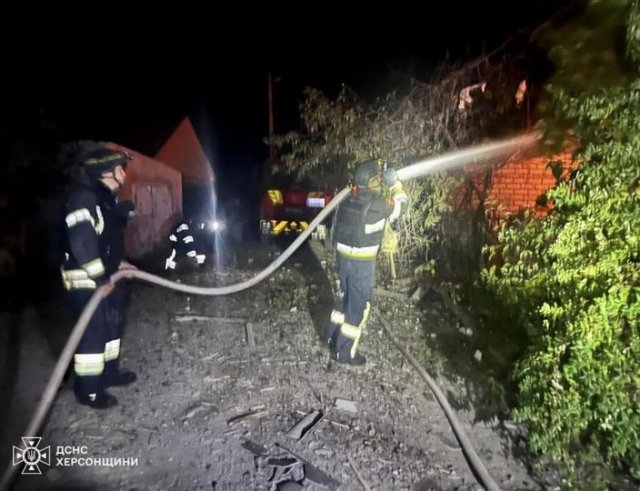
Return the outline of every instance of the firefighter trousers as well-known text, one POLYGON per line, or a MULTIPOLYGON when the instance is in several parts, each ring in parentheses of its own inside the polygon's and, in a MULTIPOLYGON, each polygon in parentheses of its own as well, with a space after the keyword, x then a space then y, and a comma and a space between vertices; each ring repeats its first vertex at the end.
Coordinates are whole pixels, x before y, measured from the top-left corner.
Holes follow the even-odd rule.
MULTIPOLYGON (((87 398, 103 392, 109 377, 117 374, 119 361, 121 337, 124 324, 125 290, 124 285, 117 285, 111 295, 101 301, 89 322, 79 343, 74 356, 75 392, 78 397, 87 398)), ((72 309, 78 319, 95 290, 78 289, 68 291, 72 309)))
POLYGON ((328 332, 328 341, 332 347, 340 356, 353 358, 357 351, 362 333, 366 326, 370 311, 375 279, 375 259, 367 260, 350 259, 337 254, 337 268, 339 279, 339 286, 334 309, 331 314, 328 332))
POLYGON ((206 254, 201 250, 193 248, 187 251, 181 248, 173 247, 169 256, 165 260, 165 270, 169 270, 173 271, 186 265, 196 266, 200 266, 204 264, 206 260, 206 254))

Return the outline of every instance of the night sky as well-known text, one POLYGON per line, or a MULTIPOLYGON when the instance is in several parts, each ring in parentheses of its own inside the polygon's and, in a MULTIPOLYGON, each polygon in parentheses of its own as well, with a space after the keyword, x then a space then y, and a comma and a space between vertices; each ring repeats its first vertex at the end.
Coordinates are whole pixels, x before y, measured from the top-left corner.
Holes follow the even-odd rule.
POLYGON ((172 24, 153 25, 149 19, 120 18, 118 24, 83 24, 59 31, 49 25, 31 48, 16 42, 8 50, 5 66, 13 67, 4 96, 3 138, 7 141, 23 135, 36 136, 43 128, 61 139, 108 139, 152 155, 184 115, 189 115, 216 170, 221 176, 254 166, 266 157, 267 151, 262 142, 268 132, 267 73, 282 77, 274 87, 275 128, 278 133, 297 128, 297 108, 305 86, 316 86, 334 95, 343 82, 363 94, 382 94, 400 80, 428 77, 431 69, 448 53, 454 59, 492 50, 510 36, 540 24, 563 1, 541 0, 515 6, 513 2, 499 1, 475 2, 445 2, 434 9, 429 2, 417 7, 361 7, 330 7, 324 4, 304 4, 285 13, 249 11, 246 18, 227 21, 223 14, 211 12, 178 12, 172 24))

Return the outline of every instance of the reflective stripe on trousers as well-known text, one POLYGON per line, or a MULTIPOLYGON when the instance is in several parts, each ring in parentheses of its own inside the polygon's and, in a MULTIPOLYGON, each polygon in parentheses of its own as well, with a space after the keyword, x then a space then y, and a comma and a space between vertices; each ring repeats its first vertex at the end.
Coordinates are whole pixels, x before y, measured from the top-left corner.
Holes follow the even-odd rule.
POLYGON ((366 306, 360 324, 356 326, 345 322, 340 327, 340 333, 345 337, 352 340, 352 345, 349 352, 351 359, 355 356, 359 344, 360 338, 366 326, 370 311, 370 302, 366 302, 366 306))
POLYGON ((105 360, 104 353, 82 354, 75 353, 74 358, 74 369, 76 376, 85 376, 100 375, 104 372, 105 360))
POLYGON ((106 361, 110 361, 118 358, 120 353, 120 347, 121 339, 114 339, 109 341, 105 344, 104 359, 106 361))

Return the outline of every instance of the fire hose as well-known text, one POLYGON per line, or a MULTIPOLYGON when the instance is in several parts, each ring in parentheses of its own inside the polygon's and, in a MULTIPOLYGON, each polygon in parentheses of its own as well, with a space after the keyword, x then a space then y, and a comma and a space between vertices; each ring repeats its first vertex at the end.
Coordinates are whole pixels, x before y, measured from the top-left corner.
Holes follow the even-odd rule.
MULTIPOLYGON (((287 260, 302 244, 317 227, 350 193, 350 188, 346 187, 338 193, 310 224, 277 259, 255 276, 240 283, 218 287, 205 287, 181 284, 138 270, 121 270, 112 275, 110 281, 114 284, 123 279, 137 279, 170 289, 196 295, 211 296, 230 295, 254 286, 269 276, 287 260)), ((405 181, 475 162, 479 160, 498 156, 532 144, 539 139, 539 133, 533 132, 516 137, 485 144, 422 160, 406 167, 397 170, 398 179, 405 181)), ((33 417, 24 434, 29 436, 37 434, 49 410, 78 344, 88 324, 99 304, 108 294, 108 287, 104 286, 96 290, 76 323, 60 356, 33 417)), ((461 444, 473 467, 486 489, 495 490, 500 489, 490 476, 474 449, 448 404, 444 405, 436 390, 437 386, 431 383, 425 378, 444 409, 461 444)), ((0 490, 7 489, 12 482, 17 466, 11 465, 7 469, 0 484, 0 490)), ((412 363, 418 369, 415 359, 412 363)))

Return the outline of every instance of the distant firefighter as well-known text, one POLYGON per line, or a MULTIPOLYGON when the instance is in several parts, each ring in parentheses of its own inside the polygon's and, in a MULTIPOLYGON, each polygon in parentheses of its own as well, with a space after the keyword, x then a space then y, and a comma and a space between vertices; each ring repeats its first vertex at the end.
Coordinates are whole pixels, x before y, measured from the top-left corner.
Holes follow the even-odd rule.
POLYGON ((206 260, 205 247, 203 235, 207 224, 203 221, 191 220, 189 221, 183 220, 176 225, 168 238, 171 246, 171 252, 165 261, 165 270, 171 271, 176 269, 180 264, 203 265, 206 260))

